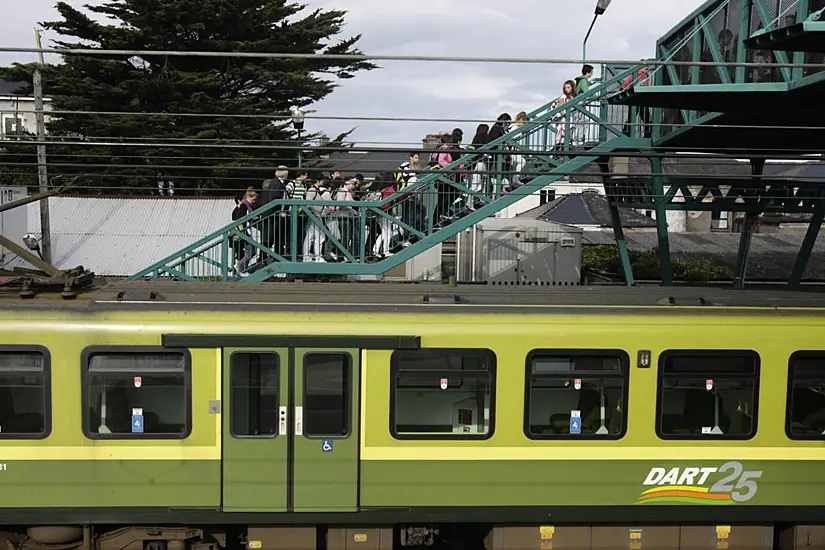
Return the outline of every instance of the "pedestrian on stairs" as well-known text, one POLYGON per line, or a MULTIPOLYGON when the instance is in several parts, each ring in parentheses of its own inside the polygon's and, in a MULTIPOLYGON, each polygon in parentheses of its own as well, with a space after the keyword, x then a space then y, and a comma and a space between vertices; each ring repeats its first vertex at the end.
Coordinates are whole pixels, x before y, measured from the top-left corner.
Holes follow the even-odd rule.
MULTIPOLYGON (((551 109, 556 109, 564 105, 569 103, 566 109, 562 110, 555 115, 553 119, 556 123, 556 131, 555 148, 558 152, 564 149, 565 141, 565 137, 567 129, 567 122, 566 111, 570 109, 572 104, 572 100, 576 97, 576 83, 572 80, 567 80, 563 86, 562 95, 552 104, 551 109)), ((569 128, 572 134, 574 130, 574 126, 571 118, 571 122, 569 128)), ((559 155, 557 158, 561 158, 559 155)))
MULTIPOLYGON (((506 174, 510 172, 511 168, 511 163, 509 154, 504 154, 505 147, 499 144, 489 146, 494 154, 490 155, 490 159, 487 167, 489 172, 496 172, 496 184, 492 191, 495 197, 499 196, 501 191, 506 184, 505 180, 506 174)), ((488 146, 506 134, 512 120, 511 116, 507 113, 502 113, 498 118, 496 123, 490 129, 487 140, 488 146)))
MULTIPOLYGON (((481 194, 489 195, 489 187, 487 183, 490 177, 485 173, 488 161, 488 155, 478 154, 473 162, 467 166, 470 175, 469 180, 471 191, 481 194)), ((480 124, 477 129, 468 150, 477 150, 483 148, 488 142, 489 125, 485 124, 480 124)), ((467 195, 467 208, 475 211, 477 199, 472 195, 467 195)))
MULTIPOLYGON (((320 227, 314 220, 306 219, 306 233, 303 244, 303 262, 326 262, 323 258, 323 247, 325 236, 320 227)), ((308 189, 305 197, 307 201, 318 201, 322 200, 326 191, 324 181, 319 177, 308 189)), ((314 214, 323 225, 324 217, 325 206, 308 204, 308 210, 314 214)))
MULTIPOLYGON (((575 137, 575 144, 585 144, 588 140, 589 134, 594 134, 589 129, 595 127, 598 131, 598 126, 594 124, 593 120, 588 117, 583 113, 577 111, 573 114, 576 121, 576 127, 578 130, 575 137)), ((594 69, 592 65, 584 64, 580 76, 576 77, 574 81, 576 88, 577 95, 582 95, 588 92, 590 88, 590 80, 593 75, 594 69)), ((591 113, 590 106, 585 102, 579 106, 591 113)), ((590 141, 596 141, 598 134, 596 133, 590 141)), ((598 117, 599 113, 595 111, 593 114, 598 117)), ((571 143, 574 142, 571 135, 571 143)))

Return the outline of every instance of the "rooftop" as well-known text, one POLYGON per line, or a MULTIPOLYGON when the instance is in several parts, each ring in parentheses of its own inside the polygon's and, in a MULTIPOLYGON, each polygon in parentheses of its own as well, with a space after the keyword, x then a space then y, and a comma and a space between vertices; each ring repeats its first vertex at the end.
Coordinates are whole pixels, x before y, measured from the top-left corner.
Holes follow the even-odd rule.
MULTIPOLYGON (((536 208, 526 211, 518 216, 522 217, 566 225, 583 226, 593 226, 603 228, 612 227, 608 200, 604 196, 594 193, 564 195, 536 208)), ((652 228, 656 226, 655 220, 630 209, 623 208, 619 210, 624 229, 638 228, 652 228)))
POLYGON ((20 90, 28 87, 28 84, 23 82, 16 82, 12 81, 0 80, 0 96, 4 96, 21 95, 20 90))
MULTIPOLYGON (((70 269, 81 265, 101 276, 129 276, 224 226, 231 221, 231 213, 234 207, 232 198, 143 197, 114 198, 86 196, 57 196, 49 199, 53 264, 60 269, 70 269)), ((39 202, 27 205, 28 232, 40 236, 39 202)), ((24 265, 19 259, 15 265, 24 265)))

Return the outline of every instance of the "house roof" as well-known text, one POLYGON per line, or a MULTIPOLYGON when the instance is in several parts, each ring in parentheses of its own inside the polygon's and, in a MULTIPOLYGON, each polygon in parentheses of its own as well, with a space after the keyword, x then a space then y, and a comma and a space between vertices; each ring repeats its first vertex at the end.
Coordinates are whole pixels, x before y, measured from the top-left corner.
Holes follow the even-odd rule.
POLYGON ((373 179, 383 172, 396 172, 400 164, 409 159, 409 151, 400 149, 396 151, 370 151, 364 152, 346 151, 334 152, 326 159, 314 160, 306 164, 316 170, 320 170, 326 173, 332 170, 337 170, 349 175, 360 173, 367 179, 373 179))
MULTIPOLYGON (((138 197, 115 198, 80 196, 57 196, 49 199, 50 219, 52 238, 52 262, 58 269, 69 269, 81 265, 101 276, 129 276, 230 223, 234 206, 232 198, 138 197)), ((39 202, 27 204, 28 232, 40 237, 39 202)), ((28 266, 18 259, 16 264, 6 265, 6 269, 16 266, 28 266)))
POLYGON ((8 81, 4 80, 0 80, 0 96, 21 95, 21 90, 26 90, 29 86, 29 84, 22 82, 8 81))
MULTIPOLYGON (((522 213, 521 217, 533 218, 554 223, 569 225, 580 226, 613 227, 608 201, 604 196, 593 193, 564 195, 546 204, 522 213)), ((647 228, 657 226, 654 220, 631 209, 621 208, 619 212, 624 228, 647 228)))

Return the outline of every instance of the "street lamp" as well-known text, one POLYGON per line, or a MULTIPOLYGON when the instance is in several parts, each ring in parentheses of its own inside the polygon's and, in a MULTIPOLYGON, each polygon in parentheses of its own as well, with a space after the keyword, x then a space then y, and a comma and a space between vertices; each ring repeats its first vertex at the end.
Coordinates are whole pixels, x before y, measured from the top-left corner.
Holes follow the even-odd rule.
POLYGON ((595 7, 594 17, 588 30, 583 42, 583 53, 582 58, 583 62, 586 62, 586 50, 587 42, 597 19, 599 16, 604 14, 609 6, 612 0, 597 0, 596 9, 595 7))
POLYGON ((297 107, 296 107, 291 110, 291 118, 293 125, 296 130, 299 144, 298 155, 298 167, 300 168, 302 164, 302 152, 300 138, 301 140, 301 133, 304 127, 305 115, 304 111, 297 107))

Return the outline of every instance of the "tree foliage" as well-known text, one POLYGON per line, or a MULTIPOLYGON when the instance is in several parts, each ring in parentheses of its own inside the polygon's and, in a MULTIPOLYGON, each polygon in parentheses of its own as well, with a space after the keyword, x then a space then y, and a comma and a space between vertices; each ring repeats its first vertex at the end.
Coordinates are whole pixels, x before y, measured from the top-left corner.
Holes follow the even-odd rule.
MULTIPOLYGON (((297 165, 297 146, 315 138, 317 134, 300 135, 300 141, 285 114, 294 106, 304 107, 327 97, 337 85, 333 80, 352 78, 357 72, 376 68, 369 62, 351 60, 168 56, 161 54, 141 56, 65 55, 62 63, 43 67, 44 93, 56 111, 96 111, 125 113, 116 115, 62 114, 52 119, 48 127, 50 138, 63 141, 49 147, 50 174, 89 174, 82 179, 100 192, 126 186, 138 193, 157 186, 157 179, 173 180, 176 190, 191 189, 244 188, 270 175, 277 164, 297 165), (177 116, 137 116, 128 113, 166 113, 177 116), (228 116, 179 116, 215 113, 228 116), (81 145, 69 145, 68 141, 86 141, 81 145), (59 166, 79 162, 83 167, 59 166), (221 147, 203 147, 207 143, 221 147)), ((104 24, 64 2, 56 4, 62 20, 42 24, 66 38, 57 47, 120 50, 356 54, 359 36, 340 38, 346 12, 338 10, 307 10, 307 6, 283 0, 111 0, 100 6, 84 6, 91 13, 108 18, 104 24)), ((14 64, 0 74, 4 79, 31 83, 34 65, 14 64)), ((34 147, 18 145, 9 150, 33 162, 34 147)), ((342 135, 333 140, 332 145, 346 137, 342 135)))
MULTIPOLYGON (((671 262, 674 280, 695 283, 703 283, 730 278, 732 274, 729 268, 717 264, 706 258, 673 258, 671 262)), ((614 245, 591 245, 582 247, 582 269, 590 269, 612 275, 619 279, 623 271, 618 251, 618 247, 614 245)), ((643 280, 661 280, 661 272, 658 249, 640 251, 628 250, 634 277, 643 280)))

